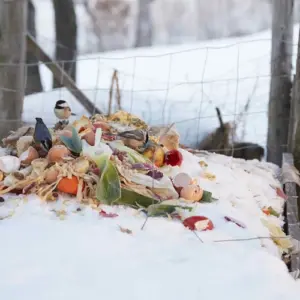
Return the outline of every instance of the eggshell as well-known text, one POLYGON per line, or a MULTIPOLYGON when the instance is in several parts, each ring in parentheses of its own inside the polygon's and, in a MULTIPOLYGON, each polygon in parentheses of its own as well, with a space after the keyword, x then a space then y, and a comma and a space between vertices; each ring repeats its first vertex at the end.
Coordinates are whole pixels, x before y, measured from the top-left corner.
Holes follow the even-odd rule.
POLYGON ((48 159, 50 163, 55 162, 60 162, 64 160, 62 159, 70 154, 70 152, 65 146, 61 145, 55 145, 49 150, 48 155, 48 159))

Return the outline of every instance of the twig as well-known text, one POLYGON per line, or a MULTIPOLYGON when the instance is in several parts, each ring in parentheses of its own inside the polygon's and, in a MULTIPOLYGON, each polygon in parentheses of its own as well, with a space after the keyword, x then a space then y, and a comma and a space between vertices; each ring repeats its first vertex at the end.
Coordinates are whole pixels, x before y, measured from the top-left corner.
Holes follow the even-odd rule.
POLYGON ((114 83, 116 75, 116 72, 118 71, 114 70, 111 80, 111 84, 109 92, 108 110, 108 116, 112 115, 111 114, 112 108, 112 101, 113 91, 114 83))
POLYGON ((244 238, 230 239, 218 240, 212 241, 215 243, 222 242, 226 242, 243 241, 260 240, 263 239, 289 239, 289 237, 287 236, 282 237, 282 236, 280 237, 258 237, 248 238, 244 238))
POLYGON ((217 106, 215 109, 216 109, 217 114, 220 125, 220 127, 223 131, 224 129, 224 124, 221 114, 220 110, 217 106))
POLYGON ((116 98, 119 111, 120 110, 122 109, 121 106, 121 96, 119 84, 118 72, 119 71, 115 70, 115 74, 116 90, 116 98))
POLYGON ((112 109, 113 91, 114 87, 114 83, 116 83, 116 99, 119 111, 120 109, 121 111, 121 95, 119 85, 118 75, 118 71, 116 70, 114 70, 111 80, 111 84, 109 92, 109 96, 108 115, 109 117, 111 114, 112 109))
POLYGON ((149 217, 147 213, 146 218, 141 228, 141 230, 143 230, 147 222, 149 217))

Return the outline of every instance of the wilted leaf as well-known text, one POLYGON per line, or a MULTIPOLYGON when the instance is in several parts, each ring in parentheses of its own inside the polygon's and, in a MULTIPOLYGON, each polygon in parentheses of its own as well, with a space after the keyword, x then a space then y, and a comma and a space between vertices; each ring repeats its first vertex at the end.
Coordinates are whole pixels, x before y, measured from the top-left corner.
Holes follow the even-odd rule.
POLYGON ((176 212, 176 208, 178 208, 183 209, 191 211, 192 209, 192 207, 176 205, 158 204, 152 204, 154 205, 150 205, 147 209, 147 212, 148 216, 152 217, 157 216, 165 216, 170 215, 176 212))
POLYGON ((272 215, 276 217, 279 217, 281 215, 275 211, 270 205, 268 208, 268 210, 270 213, 272 215))
POLYGON ((203 194, 203 195, 200 201, 200 202, 207 203, 211 203, 218 200, 218 199, 212 197, 212 193, 208 191, 205 191, 204 189, 203 194))
POLYGON ((82 142, 75 128, 73 126, 72 128, 72 137, 62 136, 64 135, 60 136, 60 138, 61 140, 70 151, 77 154, 80 154, 82 150, 82 142))
POLYGON ((159 202, 157 199, 152 198, 139 194, 134 191, 125 188, 121 188, 121 198, 116 201, 116 204, 125 205, 127 205, 135 208, 139 208, 144 207, 144 208, 148 207, 153 204, 155 204, 159 202))
POLYGON ((113 163, 109 158, 109 155, 104 154, 100 161, 99 166, 101 172, 101 176, 98 182, 96 192, 96 196, 99 201, 105 204, 111 205, 115 203, 121 196, 121 188, 120 179, 117 171, 113 163))

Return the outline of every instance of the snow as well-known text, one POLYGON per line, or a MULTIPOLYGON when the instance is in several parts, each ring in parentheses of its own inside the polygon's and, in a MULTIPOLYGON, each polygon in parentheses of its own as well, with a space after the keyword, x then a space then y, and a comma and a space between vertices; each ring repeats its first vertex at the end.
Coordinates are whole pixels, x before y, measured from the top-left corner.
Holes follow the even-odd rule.
POLYGON ((43 300, 90 299, 141 299, 148 300, 168 299, 177 300, 185 298, 192 300, 203 298, 215 300, 222 299, 268 300, 293 299, 299 295, 300 286, 288 273, 287 268, 281 260, 276 245, 269 239, 262 239, 239 241, 233 240, 269 236, 268 231, 259 219, 264 218, 282 225, 282 221, 274 217, 262 215, 261 207, 270 205, 282 212, 283 199, 278 197, 271 185, 279 185, 274 176, 278 170, 274 165, 252 161, 244 161, 219 155, 209 154, 203 158, 196 157, 182 150, 184 157, 183 170, 191 169, 202 187, 213 192, 218 201, 210 204, 196 204, 194 210, 186 215, 203 215, 211 219, 215 227, 213 231, 193 232, 185 228, 180 221, 163 218, 149 218, 143 228, 146 216, 130 208, 101 206, 107 212, 118 213, 118 217, 111 219, 100 217, 97 210, 82 206, 73 199, 62 198, 57 203, 41 203, 34 195, 23 198, 11 195, 7 197, 5 202, 0 204, 0 215, 2 219, 0 228, 1 241, 0 260, 0 285, 1 293, 6 299, 43 300), (216 174, 216 181, 211 181, 203 177, 203 170, 196 164, 200 160, 205 160, 208 165, 207 171, 216 174), (245 224, 247 228, 241 228, 233 223, 224 221, 224 216, 230 216, 245 224), (132 234, 121 232, 120 227, 131 230, 132 234), (3 219, 10 214, 11 218, 3 219))
MULTIPOLYGON (((153 45, 181 44, 205 40, 238 36, 243 36, 271 28, 271 2, 258 0, 212 0, 208 2, 196 0, 161 0, 150 3, 150 11, 153 24, 153 45)), ((83 4, 86 0, 80 1, 75 5, 79 34, 78 39, 79 53, 93 52, 98 51, 127 48, 133 47, 135 43, 134 37, 136 30, 138 0, 118 0, 112 1, 88 0, 96 23, 95 29, 92 21, 83 4), (100 2, 110 2, 101 7, 100 2)), ((50 0, 33 0, 36 8, 38 26, 37 30, 45 46, 53 48, 54 42, 54 36, 53 6, 50 0)), ((294 18, 295 22, 299 22, 299 14, 300 0, 295 0, 294 18)))
MULTIPOLYGON (((195 177, 202 188, 211 192, 218 201, 210 204, 195 204, 192 212, 184 215, 203 215, 211 219, 215 227, 213 231, 193 232, 187 229, 178 221, 161 218, 149 218, 144 228, 145 216, 132 209, 121 207, 103 207, 104 211, 118 213, 118 217, 111 219, 100 217, 96 209, 82 206, 74 199, 62 198, 57 203, 43 203, 35 196, 24 197, 9 195, 0 206, 0 234, 1 238, 0 261, 0 291, 5 299, 44 300, 111 299, 176 300, 183 299, 197 300, 203 298, 215 300, 224 299, 267 300, 296 299, 300 292, 300 281, 293 280, 281 259, 276 245, 269 238, 251 239, 257 237, 270 237, 269 231, 260 220, 265 219, 279 226, 283 225, 282 217, 265 216, 260 209, 269 205, 282 214, 283 200, 277 196, 273 186, 280 185, 274 174, 279 171, 274 165, 252 161, 244 161, 213 154, 205 156, 209 172, 217 176, 215 181, 207 180, 198 163, 199 159, 182 150, 184 161, 183 167, 172 170, 173 174, 184 171, 195 177), (242 229, 232 222, 225 222, 224 215, 234 218, 247 227, 242 229), (132 230, 132 235, 121 232, 119 226, 132 230)), ((267 106, 270 76, 270 31, 246 37, 197 43, 189 45, 120 51, 81 56, 78 63, 78 85, 95 104, 107 112, 108 94, 112 73, 115 68, 119 71, 120 86, 122 90, 122 107, 130 112, 137 114, 150 124, 175 123, 181 135, 181 142, 193 146, 218 125, 214 106, 220 107, 225 121, 237 120, 249 97, 251 98, 249 109, 239 125, 238 138, 266 145, 267 119, 267 106)), ((68 100, 75 112, 80 115, 86 112, 66 89, 51 90, 51 76, 45 67, 41 66, 44 87, 47 92, 25 97, 23 118, 25 122, 33 123, 35 115, 41 117, 51 126, 56 121, 52 112, 55 103, 60 97, 68 100)), ((53 54, 54 30, 48 23, 54 21, 49 2, 34 0, 39 4, 48 5, 47 14, 38 12, 38 27, 39 41, 49 54, 53 54)), ((79 42, 82 53, 87 40, 84 26, 80 26, 79 42)), ((80 22, 86 22, 84 13, 77 9, 81 14, 80 22)))
MULTIPOLYGON (((114 69, 118 69, 121 92, 121 103, 123 109, 138 115, 150 124, 163 124, 175 122, 181 136, 181 142, 187 145, 195 147, 199 141, 219 125, 215 110, 216 105, 220 108, 225 121, 238 121, 237 138, 251 142, 256 142, 266 146, 267 122, 267 112, 270 78, 270 31, 242 38, 219 40, 180 46, 148 48, 123 51, 119 51, 83 56, 78 60, 78 85, 90 99, 94 103, 107 113, 111 77, 114 69), (240 116, 250 97, 249 110, 241 117, 240 116)), ((48 124, 52 124, 56 121, 53 114, 48 113, 53 109, 55 101, 62 97, 70 103, 74 111, 79 114, 86 113, 83 109, 65 89, 51 91, 51 74, 43 66, 42 71, 44 87, 47 93, 38 94, 26 97, 24 108, 24 120, 31 123, 34 115, 39 114, 48 124)), ((298 26, 295 26, 295 42, 297 38, 298 26)), ((115 98, 113 102, 115 108, 115 98)))

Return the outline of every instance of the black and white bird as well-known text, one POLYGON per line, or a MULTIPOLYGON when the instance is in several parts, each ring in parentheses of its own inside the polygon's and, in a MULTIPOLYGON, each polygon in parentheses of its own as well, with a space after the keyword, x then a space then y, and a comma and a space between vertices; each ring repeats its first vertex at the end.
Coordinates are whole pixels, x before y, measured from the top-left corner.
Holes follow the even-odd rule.
POLYGON ((134 130, 126 131, 122 132, 117 135, 119 138, 123 140, 124 144, 125 145, 134 149, 141 149, 145 147, 149 141, 149 136, 147 131, 140 130, 138 129, 139 130, 134 130))
POLYGON ((33 137, 35 144, 42 148, 45 152, 48 152, 52 146, 52 137, 50 132, 46 125, 44 123, 42 119, 43 118, 36 118, 36 123, 34 132, 33 137))
POLYGON ((67 122, 70 116, 75 116, 74 112, 73 114, 70 107, 66 101, 64 100, 58 100, 55 105, 54 109, 54 113, 55 115, 60 121, 67 122))

